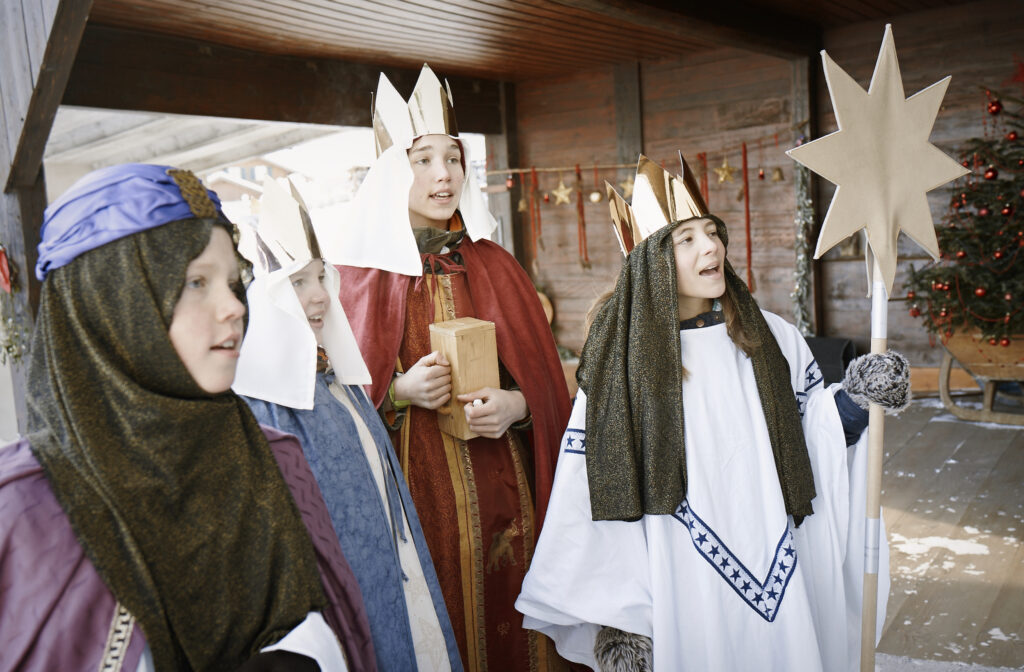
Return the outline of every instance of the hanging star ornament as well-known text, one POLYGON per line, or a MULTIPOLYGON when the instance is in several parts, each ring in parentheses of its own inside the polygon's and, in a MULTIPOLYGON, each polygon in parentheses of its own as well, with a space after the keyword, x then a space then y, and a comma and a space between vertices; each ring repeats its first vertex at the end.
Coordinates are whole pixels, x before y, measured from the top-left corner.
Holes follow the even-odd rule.
POLYGON ((622 190, 622 197, 629 200, 632 196, 634 185, 634 179, 633 175, 629 175, 626 180, 618 183, 622 190))
POLYGON ((868 243, 890 295, 896 270, 898 234, 901 230, 936 259, 939 251, 926 192, 970 172, 927 141, 949 82, 948 77, 905 99, 891 28, 887 25, 869 89, 865 91, 822 50, 823 65, 839 130, 812 142, 789 150, 786 154, 838 186, 825 218, 814 256, 818 258, 838 243, 861 229, 866 227, 868 243))
POLYGON ((550 193, 554 196, 556 205, 561 204, 569 204, 571 195, 573 190, 564 184, 564 179, 560 176, 559 185, 550 193))
POLYGON ((738 171, 728 163, 728 158, 724 156, 722 166, 713 169, 717 175, 718 183, 730 182, 734 181, 734 174, 738 171))

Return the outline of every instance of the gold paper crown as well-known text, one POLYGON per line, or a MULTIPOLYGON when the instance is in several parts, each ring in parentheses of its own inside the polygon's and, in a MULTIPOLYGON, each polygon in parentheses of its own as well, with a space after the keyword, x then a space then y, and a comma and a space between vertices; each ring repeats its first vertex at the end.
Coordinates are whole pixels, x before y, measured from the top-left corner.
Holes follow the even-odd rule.
POLYGON ((614 230, 624 256, 628 254, 635 245, 657 230, 668 224, 694 217, 705 216, 709 213, 694 175, 680 152, 680 160, 683 173, 682 178, 673 175, 643 155, 639 156, 632 197, 632 204, 628 204, 609 183, 605 183, 614 230))
POLYGON ((273 178, 267 177, 263 184, 263 194, 260 200, 259 226, 256 232, 256 246, 259 258, 251 260, 256 268, 264 274, 268 274, 296 261, 319 259, 323 256, 305 204, 292 182, 288 180, 289 192, 273 178))
POLYGON ((378 157, 399 138, 407 142, 424 135, 439 134, 457 137, 458 131, 450 88, 446 80, 443 86, 428 65, 424 64, 409 101, 405 101, 383 73, 380 77, 377 93, 371 101, 373 126, 378 157))

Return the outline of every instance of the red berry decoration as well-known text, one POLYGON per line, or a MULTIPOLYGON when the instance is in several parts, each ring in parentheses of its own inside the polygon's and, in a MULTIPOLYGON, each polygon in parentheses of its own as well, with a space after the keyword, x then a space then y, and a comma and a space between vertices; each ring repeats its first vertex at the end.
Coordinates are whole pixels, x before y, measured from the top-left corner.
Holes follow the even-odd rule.
POLYGON ((978 211, 978 215, 982 217, 988 216, 990 214, 990 210, 986 207, 982 206, 978 211))
POLYGON ((997 339, 993 337, 992 339, 991 337, 988 341, 991 346, 994 346, 998 344, 998 340, 997 339))
POLYGON ((1002 104, 1000 100, 996 99, 993 99, 988 102, 987 106, 987 110, 990 114, 994 116, 999 114, 1002 110, 1002 104))
POLYGON ((987 294, 987 290, 985 288, 981 287, 977 287, 974 291, 975 295, 979 297, 983 297, 987 294))
POLYGON ((1009 206, 1007 205, 1002 208, 1001 213, 1004 216, 1009 216, 1013 213, 1013 209, 1009 206))
POLYGON ((907 299, 913 300, 916 297, 916 293, 912 290, 911 290, 907 292, 907 299))
POLYGON ((966 257, 967 255, 965 251, 964 250, 960 250, 956 252, 956 256, 958 259, 962 259, 966 257))
POLYGON ((758 171, 758 179, 763 181, 765 178, 765 173, 763 168, 759 168, 758 171))
POLYGON ((915 317, 915 318, 920 316, 921 312, 918 306, 914 305, 910 310, 909 313, 911 317, 915 317))
POLYGON ((948 311, 944 306, 940 311, 939 313, 940 317, 945 317, 948 315, 948 311))
POLYGON ((996 250, 993 255, 995 259, 1002 259, 1004 255, 1003 254, 1002 250, 996 250))
POLYGON ((1005 347, 1009 346, 1011 342, 1009 338, 1005 337, 1003 337, 999 342, 1001 346, 1005 347))
POLYGON ((512 175, 510 174, 507 178, 505 182, 507 188, 509 189, 513 188, 514 184, 514 179, 512 175))
POLYGON ((543 201, 546 203, 550 202, 550 194, 546 193, 544 194, 543 195, 543 201))
POLYGON ((1004 300, 1009 301, 1011 301, 1013 297, 1011 293, 1007 292, 1008 293, 1004 294, 1004 300))
POLYGON ((1016 131, 1011 131, 1006 135, 1006 139, 1010 141, 1015 141, 1018 139, 1018 135, 1016 131))
POLYGON ((986 170, 983 175, 984 179, 989 180, 995 180, 998 176, 998 170, 992 166, 989 166, 986 170))
POLYGON ((961 162, 961 163, 963 167, 968 168, 970 167, 970 163, 969 160, 966 159, 961 162))
POLYGON ((1011 316, 1008 312, 1004 317, 1004 322, 1005 324, 1009 324, 1011 317, 1011 316))

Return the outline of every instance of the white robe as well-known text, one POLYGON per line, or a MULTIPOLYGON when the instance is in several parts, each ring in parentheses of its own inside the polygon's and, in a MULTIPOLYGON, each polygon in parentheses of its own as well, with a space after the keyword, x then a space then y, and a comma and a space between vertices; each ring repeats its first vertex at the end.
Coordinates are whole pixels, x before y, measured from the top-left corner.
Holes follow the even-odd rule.
MULTIPOLYGON (((763 314, 790 365, 792 386, 800 408, 815 484, 814 512, 796 529, 786 514, 751 362, 729 339, 724 324, 680 331, 684 366, 690 374, 683 386, 688 493, 675 515, 645 516, 638 522, 592 521, 586 467, 586 395, 580 390, 562 444, 546 521, 516 606, 525 616, 523 626, 550 635, 563 657, 596 668, 592 645, 603 624, 652 638, 655 670, 782 670, 800 672, 857 670, 859 654, 861 589, 863 563, 865 438, 848 451, 831 389, 826 390, 817 364, 799 331, 774 314, 763 314)), ((880 557, 878 635, 884 621, 888 584, 888 551, 883 530, 880 557)))

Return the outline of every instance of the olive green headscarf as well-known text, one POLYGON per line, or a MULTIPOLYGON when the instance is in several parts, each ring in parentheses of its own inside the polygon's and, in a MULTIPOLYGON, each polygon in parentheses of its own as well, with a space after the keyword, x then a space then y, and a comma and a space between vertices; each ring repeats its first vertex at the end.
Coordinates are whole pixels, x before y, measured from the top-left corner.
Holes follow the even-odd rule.
POLYGON ((166 224, 106 243, 51 271, 43 285, 29 368, 29 441, 88 556, 113 594, 138 620, 152 650, 157 670, 233 670, 265 646, 273 643, 325 603, 312 544, 262 431, 244 402, 230 391, 212 396, 199 388, 178 356, 167 334, 184 281, 187 264, 204 250, 212 234, 213 220, 188 220, 166 224))
MULTIPOLYGON (((576 379, 587 396, 586 422, 587 434, 586 458, 593 519, 634 521, 645 515, 674 514, 687 492, 682 393, 683 380, 678 319, 678 302, 672 232, 682 221, 661 228, 634 247, 626 260, 612 296, 595 317, 581 355, 576 379)), ((743 330, 755 347, 752 362, 787 512, 793 515, 797 524, 813 511, 810 503, 815 494, 810 464, 787 362, 749 290, 726 261, 726 294, 736 307, 743 330)), ((708 214, 723 241, 727 245, 727 230, 721 220, 708 214)))

